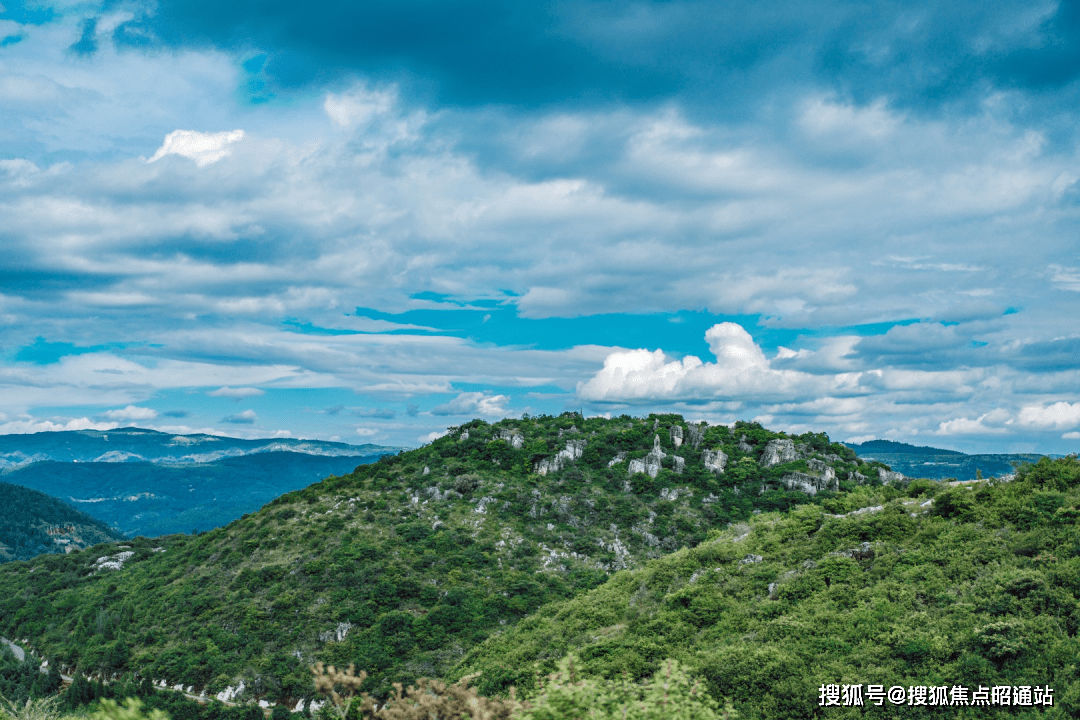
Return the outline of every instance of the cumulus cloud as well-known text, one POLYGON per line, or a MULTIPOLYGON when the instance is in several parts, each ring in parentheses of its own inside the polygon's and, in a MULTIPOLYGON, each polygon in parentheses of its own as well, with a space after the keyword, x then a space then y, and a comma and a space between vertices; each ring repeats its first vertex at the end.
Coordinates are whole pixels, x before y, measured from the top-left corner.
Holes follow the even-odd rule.
MULTIPOLYGON (((206 18, 186 19, 187 5, 103 12, 91 23, 70 12, 38 26, 4 26, 24 39, 5 47, 0 91, 0 146, 19 150, 0 162, 0 210, 6 271, 0 309, 7 345, 26 348, 38 337, 90 351, 46 365, 0 364, 0 408, 11 417, 64 402, 91 418, 130 405, 141 408, 170 388, 243 400, 264 387, 300 393, 332 387, 363 396, 354 405, 405 407, 400 442, 421 436, 427 413, 496 416, 509 408, 509 387, 528 388, 546 412, 574 403, 692 410, 717 421, 756 415, 791 428, 830 429, 853 436, 951 433, 950 438, 1062 438, 1078 384, 1072 295, 1080 285, 1075 257, 1077 89, 1064 78, 1025 79, 1006 70, 1041 66, 1015 52, 1047 53, 1075 42, 1055 7, 1018 14, 1007 8, 926 6, 918 32, 900 31, 895 8, 828 4, 758 16, 730 4, 569 4, 554 13, 432 9, 438 36, 381 38, 405 9, 364 10, 363 31, 381 42, 304 35, 328 24, 283 22, 281 13, 323 12, 302 7, 243 14, 244 43, 208 39, 162 52, 155 37, 199 37, 206 18), (659 339, 574 337, 552 352, 538 351, 518 325, 480 343, 435 327, 395 322, 389 314, 437 301, 497 298, 528 318, 632 318, 691 309, 745 324, 760 342, 719 324, 706 339, 715 357, 700 359, 659 339), (271 86, 284 58, 305 57, 294 69, 340 67, 343 74, 327 85, 271 86), (253 71, 235 48, 252 47, 248 33, 275 59, 253 71), (67 47, 82 34, 87 42, 76 73, 67 47), (402 85, 378 85, 376 78, 387 61, 402 85), (442 402, 458 386, 482 390, 442 402), (289 101, 258 104, 272 92, 289 101), (956 38, 979 36, 978 50, 956 38)), ((296 413, 294 422, 333 421, 338 435, 353 434, 348 414, 296 413)), ((369 416, 371 427, 392 424, 388 412, 369 416)))
POLYGON ((362 437, 370 437, 379 434, 379 429, 361 427, 356 429, 356 434, 362 437))
POLYGON ((158 413, 154 409, 129 405, 124 408, 106 411, 101 415, 109 420, 121 422, 132 421, 147 421, 152 420, 157 417, 158 413))
POLYGON ((431 413, 437 416, 460 415, 476 415, 486 417, 501 417, 508 414, 507 405, 510 400, 509 396, 498 394, 491 394, 483 392, 463 392, 450 401, 432 408, 431 413))
POLYGON ((1027 406, 1022 408, 1018 415, 1017 420, 1022 425, 1048 429, 1070 429, 1080 425, 1080 403, 1057 402, 1046 406, 1027 406))
POLYGON ((621 402, 650 399, 703 399, 732 400, 772 398, 776 400, 797 398, 822 387, 818 379, 809 374, 788 370, 775 370, 748 332, 738 324, 727 322, 714 325, 704 335, 717 362, 706 363, 696 356, 689 355, 680 360, 668 361, 663 351, 634 350, 614 352, 605 359, 603 368, 591 379, 578 385, 577 394, 581 399, 603 402, 621 402))
POLYGON ((227 132, 207 133, 185 130, 175 130, 166 136, 163 143, 147 162, 152 164, 168 155, 176 155, 195 160, 200 167, 217 162, 232 153, 229 146, 242 140, 245 134, 242 129, 227 132))
POLYGON ((221 421, 226 423, 235 424, 254 424, 257 419, 257 415, 254 410, 249 409, 242 412, 224 417, 221 421))

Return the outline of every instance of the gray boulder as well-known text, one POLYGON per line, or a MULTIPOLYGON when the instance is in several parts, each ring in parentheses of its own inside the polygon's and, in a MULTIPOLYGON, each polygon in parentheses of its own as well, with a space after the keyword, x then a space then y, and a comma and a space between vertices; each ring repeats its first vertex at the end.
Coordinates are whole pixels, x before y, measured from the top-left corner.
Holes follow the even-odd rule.
POLYGON ((788 462, 792 462, 798 459, 796 449, 793 441, 789 439, 775 439, 769 441, 762 453, 761 457, 759 461, 762 467, 766 468, 788 462))

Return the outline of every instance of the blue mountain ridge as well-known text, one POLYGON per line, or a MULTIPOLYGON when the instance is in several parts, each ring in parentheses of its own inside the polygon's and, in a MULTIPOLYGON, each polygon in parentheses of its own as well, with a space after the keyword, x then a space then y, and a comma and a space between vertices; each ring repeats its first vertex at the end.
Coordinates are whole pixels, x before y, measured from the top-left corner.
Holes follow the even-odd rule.
POLYGON ((223 526, 279 496, 329 477, 345 474, 401 448, 285 438, 247 440, 201 434, 177 435, 136 428, 124 428, 110 431, 72 431, 0 436, 0 477, 3 481, 42 492, 65 502, 126 536, 154 536, 201 531, 223 526))
POLYGON ((852 448, 861 459, 868 460, 877 460, 888 465, 894 470, 912 478, 972 480, 980 475, 984 477, 998 477, 1011 475, 1018 464, 1038 461, 1044 455, 1035 453, 991 454, 968 454, 957 451, 923 446, 888 440, 873 440, 862 443, 843 443, 848 447, 852 448))

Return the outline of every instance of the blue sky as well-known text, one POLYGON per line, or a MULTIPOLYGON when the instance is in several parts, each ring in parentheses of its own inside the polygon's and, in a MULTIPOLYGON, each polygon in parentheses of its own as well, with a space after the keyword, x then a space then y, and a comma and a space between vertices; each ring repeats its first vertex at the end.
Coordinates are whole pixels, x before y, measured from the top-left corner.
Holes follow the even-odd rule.
POLYGON ((249 436, 283 435, 414 446, 465 420, 531 413, 642 414, 663 409, 718 423, 751 418, 777 429, 826 431, 836 439, 886 438, 964 450, 1072 452, 1080 449, 1080 163, 1080 8, 1062 3, 368 2, 0 2, 0 433, 126 425, 249 436))

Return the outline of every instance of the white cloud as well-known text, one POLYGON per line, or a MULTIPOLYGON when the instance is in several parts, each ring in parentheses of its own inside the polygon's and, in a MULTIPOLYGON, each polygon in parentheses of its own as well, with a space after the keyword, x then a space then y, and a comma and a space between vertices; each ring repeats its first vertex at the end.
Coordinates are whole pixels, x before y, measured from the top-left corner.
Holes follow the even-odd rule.
POLYGON ((157 417, 158 412, 150 408, 129 405, 122 409, 110 410, 102 413, 102 416, 110 420, 119 422, 132 421, 148 421, 157 417))
POLYGON ((433 431, 416 439, 423 444, 429 443, 448 434, 448 430, 444 430, 442 431, 433 431))
MULTIPOLYGON (((663 351, 634 350, 613 352, 605 359, 603 369, 591 379, 578 385, 577 395, 586 401, 617 402, 651 399, 719 399, 728 400, 772 398, 794 400, 824 388, 823 381, 809 374, 790 370, 774 370, 751 336, 738 324, 726 322, 712 326, 704 335, 716 359, 716 363, 705 363, 696 356, 689 355, 680 360, 669 361, 663 351)), ((845 378, 837 374, 836 380, 845 378)))
POLYGON ((1050 429, 1066 429, 1075 427, 1080 424, 1080 402, 1070 403, 1061 401, 1045 406, 1027 406, 1022 408, 1018 414, 1017 421, 1022 425, 1050 429))
POLYGON ((1061 435, 1062 439, 1080 440, 1080 431, 1073 431, 1061 435))
POLYGON ((380 430, 372 428, 360 427, 355 429, 356 434, 362 437, 370 437, 378 434, 380 430))
POLYGON ((257 415, 254 410, 248 409, 248 410, 222 418, 222 422, 233 424, 254 424, 257 419, 257 415))
POLYGON ((507 415, 507 408, 510 398, 505 395, 480 392, 463 392, 447 403, 436 406, 430 411, 434 415, 440 416, 453 415, 477 415, 487 417, 501 417, 507 415))
POLYGON ((244 130, 238 129, 233 131, 212 133, 184 130, 175 130, 166 136, 162 145, 147 162, 152 164, 168 155, 177 155, 195 160, 200 167, 217 162, 231 154, 231 150, 229 146, 242 140, 245 135, 244 130))
POLYGON ((240 387, 234 388, 226 386, 210 392, 207 394, 214 397, 225 397, 234 399, 238 401, 241 399, 265 394, 265 391, 257 388, 247 387, 240 387))

